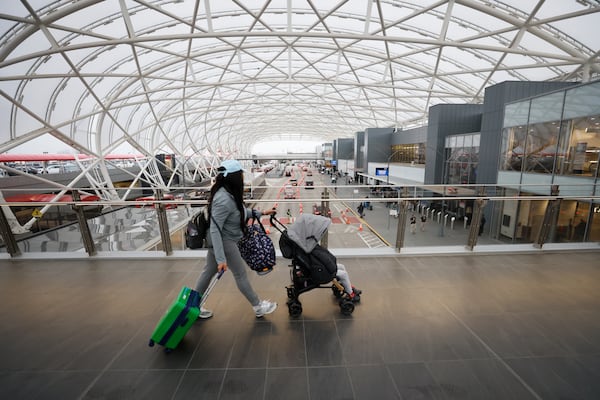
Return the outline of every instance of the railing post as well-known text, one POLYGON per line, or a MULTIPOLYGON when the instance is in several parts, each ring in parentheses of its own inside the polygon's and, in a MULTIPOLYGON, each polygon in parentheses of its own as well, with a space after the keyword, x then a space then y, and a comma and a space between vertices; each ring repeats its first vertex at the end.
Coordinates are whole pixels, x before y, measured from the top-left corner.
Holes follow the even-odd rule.
MULTIPOLYGON (((474 203, 474 207, 468 238, 466 248, 472 251, 476 244, 478 238, 481 221, 483 214, 483 209, 487 203, 487 200, 481 199, 477 199, 474 203)), ((484 194, 484 188, 480 188, 478 195, 481 196, 484 194)))
POLYGON ((4 207, 0 205, 0 233, 6 245, 8 251, 11 257, 16 257, 21 255, 21 252, 18 246, 7 219, 4 213, 4 207))
POLYGON ((168 223, 166 215, 166 208, 162 201, 164 198, 161 190, 157 188, 156 193, 156 199, 162 203, 155 203, 155 208, 157 212, 160 233, 164 251, 165 251, 166 255, 172 255, 173 251, 170 237, 168 223))
MULTIPOLYGON (((554 200, 549 200, 546 208, 543 221, 537 235, 536 239, 532 245, 537 248, 542 248, 543 245, 547 240, 551 231, 554 229, 560 208, 562 199, 558 198, 554 200)), ((551 196, 559 196, 559 185, 551 185, 551 196)))
MULTIPOLYGON (((395 249, 398 252, 400 252, 403 246, 406 226, 407 217, 408 213, 408 201, 404 200, 400 200, 398 203, 398 219, 396 240, 395 249)), ((407 197, 408 193, 408 189, 404 187, 402 194, 403 197, 407 197)))
MULTIPOLYGON (((72 208, 76 215, 84 247, 89 256, 95 256, 97 253, 93 239, 85 215, 83 206, 82 206, 73 203, 72 208)), ((71 192, 72 198, 75 202, 80 202, 81 200, 79 193, 77 190, 71 192)))
MULTIPOLYGON (((329 195, 327 187, 325 187, 321 195, 322 195, 321 208, 321 215, 327 217, 329 216, 329 195)), ((325 232, 322 237, 320 243, 322 247, 327 248, 328 248, 328 230, 325 230, 325 232)))

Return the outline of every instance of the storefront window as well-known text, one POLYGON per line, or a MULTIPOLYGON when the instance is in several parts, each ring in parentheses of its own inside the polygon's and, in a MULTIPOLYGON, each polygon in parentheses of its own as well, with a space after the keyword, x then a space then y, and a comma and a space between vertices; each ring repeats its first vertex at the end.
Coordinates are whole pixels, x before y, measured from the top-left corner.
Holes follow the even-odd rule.
POLYGON ((595 83, 574 88, 566 91, 565 104, 563 119, 571 119, 600 114, 600 81, 595 83))
POLYGON ((455 135, 446 138, 446 153, 449 154, 446 162, 447 176, 447 183, 454 184, 472 184, 476 183, 476 176, 479 159, 479 134, 470 134, 466 135, 455 135))
POLYGON ((562 121, 559 137, 559 142, 557 150, 557 154, 555 162, 555 174, 560 175, 564 175, 571 174, 572 166, 572 162, 569 158, 569 133, 572 129, 572 120, 562 121))
POLYGON ((528 124, 530 101, 521 101, 523 102, 513 103, 506 105, 505 110, 504 121, 503 126, 506 127, 524 125, 528 124))
POLYGON ((530 125, 544 122, 559 121, 561 120, 565 94, 564 92, 557 92, 532 99, 530 105, 530 112, 528 122, 530 125))
POLYGON ((502 149, 500 164, 500 169, 507 171, 521 171, 525 150, 525 145, 527 134, 527 125, 520 125, 518 126, 503 128, 502 149))
POLYGON ((570 129, 566 133, 564 143, 567 145, 564 165, 559 172, 566 175, 596 176, 598 169, 598 165, 600 153, 600 114, 593 116, 574 119, 570 125, 570 129))
POLYGON ((554 169, 554 163, 557 152, 560 127, 560 121, 545 122, 529 125, 526 142, 523 170, 527 172, 537 172, 541 173, 552 174, 554 169))

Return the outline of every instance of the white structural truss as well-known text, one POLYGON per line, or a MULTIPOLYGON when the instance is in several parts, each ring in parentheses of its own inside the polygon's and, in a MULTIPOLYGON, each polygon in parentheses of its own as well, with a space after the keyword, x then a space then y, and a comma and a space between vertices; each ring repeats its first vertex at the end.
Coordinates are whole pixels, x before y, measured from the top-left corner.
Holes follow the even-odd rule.
POLYGON ((600 3, 595 0, 254 0, 54 0, 13 0, 0 3, 0 154, 30 145, 27 152, 44 152, 43 139, 62 142, 74 151, 101 158, 110 153, 131 152, 149 156, 165 152, 183 159, 198 155, 248 157, 256 144, 266 141, 293 140, 328 141, 349 136, 368 127, 408 127, 426 123, 428 108, 439 103, 481 103, 486 87, 504 81, 589 81, 600 77, 600 3))

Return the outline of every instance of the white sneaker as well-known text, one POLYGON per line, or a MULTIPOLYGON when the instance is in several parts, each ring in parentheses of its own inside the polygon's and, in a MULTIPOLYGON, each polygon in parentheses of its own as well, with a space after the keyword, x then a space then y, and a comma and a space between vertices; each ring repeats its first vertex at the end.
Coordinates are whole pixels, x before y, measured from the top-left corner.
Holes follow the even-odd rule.
POLYGON ((201 319, 207 319, 212 317, 213 316, 213 312, 210 310, 201 307, 200 312, 198 318, 201 319))
POLYGON ((261 300, 258 306, 253 306, 254 311, 257 318, 263 317, 264 315, 272 313, 277 307, 277 303, 266 300, 261 300))

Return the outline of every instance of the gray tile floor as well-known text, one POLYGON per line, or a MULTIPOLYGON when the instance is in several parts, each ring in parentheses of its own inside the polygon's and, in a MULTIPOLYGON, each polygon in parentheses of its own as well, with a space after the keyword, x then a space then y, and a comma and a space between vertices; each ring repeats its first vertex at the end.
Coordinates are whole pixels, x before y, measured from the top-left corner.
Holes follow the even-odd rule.
POLYGON ((9 261, 0 266, 0 399, 311 399, 600 399, 600 252, 582 252, 531 255, 445 256, 343 259, 355 285, 364 290, 362 301, 351 316, 343 316, 330 290, 315 289, 301 296, 304 312, 298 320, 288 316, 284 286, 289 283, 288 269, 283 258, 274 272, 262 278, 248 271, 259 296, 280 302, 277 312, 257 320, 229 274, 225 275, 208 302, 216 316, 195 324, 178 349, 170 355, 147 345, 153 327, 183 284, 193 285, 203 261, 158 259, 139 261, 9 261))

